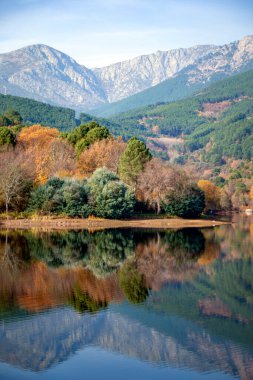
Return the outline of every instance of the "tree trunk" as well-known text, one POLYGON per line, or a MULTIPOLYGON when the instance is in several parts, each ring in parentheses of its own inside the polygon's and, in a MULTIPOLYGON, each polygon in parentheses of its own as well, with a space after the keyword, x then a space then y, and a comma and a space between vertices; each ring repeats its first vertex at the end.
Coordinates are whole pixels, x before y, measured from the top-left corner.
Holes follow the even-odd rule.
POLYGON ((8 201, 6 200, 5 204, 6 208, 5 206, 6 210, 6 215, 8 218, 8 210, 9 212, 8 205, 8 201))
POLYGON ((157 215, 160 214, 161 211, 160 202, 157 202, 157 215))

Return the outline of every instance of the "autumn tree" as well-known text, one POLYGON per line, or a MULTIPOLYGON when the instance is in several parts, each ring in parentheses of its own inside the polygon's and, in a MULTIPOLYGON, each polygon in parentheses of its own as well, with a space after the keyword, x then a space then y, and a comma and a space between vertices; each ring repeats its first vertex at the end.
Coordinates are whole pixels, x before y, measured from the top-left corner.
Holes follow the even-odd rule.
POLYGON ((111 171, 116 173, 119 159, 125 148, 125 144, 121 138, 115 139, 111 137, 103 140, 98 141, 93 144, 84 152, 80 156, 78 162, 78 171, 82 176, 89 177, 97 168, 101 167, 105 167, 111 171))
POLYGON ((149 206, 156 210, 158 215, 161 211, 161 203, 169 192, 172 190, 179 176, 179 172, 174 168, 160 159, 156 158, 152 158, 151 160, 146 163, 143 171, 138 178, 137 189, 137 193, 139 197, 149 204, 149 206))
POLYGON ((139 174, 143 170, 145 165, 151 158, 151 154, 149 150, 146 146, 145 143, 139 140, 135 137, 132 137, 128 142, 125 150, 121 156, 119 162, 118 171, 120 178, 128 184, 135 188, 137 183, 137 179, 139 174))
POLYGON ((58 130, 54 128, 43 127, 39 125, 34 125, 34 126, 23 128, 19 134, 17 140, 17 149, 23 158, 23 165, 33 174, 36 184, 45 184, 49 178, 60 173, 70 174, 71 175, 75 169, 74 158, 74 148, 65 140, 61 138, 58 130))
POLYGON ((228 193, 225 188, 222 188, 220 191, 220 196, 219 203, 222 210, 224 210, 228 211, 232 209, 232 204, 231 199, 228 193))
POLYGON ((219 210, 220 208, 220 189, 211 182, 208 180, 199 180, 198 183, 198 187, 204 192, 205 196, 205 210, 208 211, 219 210))
POLYGON ((54 176, 65 177, 70 177, 74 175, 76 171, 76 166, 74 150, 73 146, 65 140, 61 138, 56 138, 52 143, 50 147, 50 159, 48 163, 48 172, 50 177, 54 176))
MULTIPOLYGON (((1 154, 0 161, 0 196, 5 204, 5 208, 6 214, 8 214, 10 206, 15 198, 21 197, 24 192, 25 185, 28 180, 26 173, 22 169, 19 162, 16 160, 13 152, 7 152, 1 154)), ((27 196, 27 194, 24 195, 27 196)))
POLYGON ((251 185, 250 191, 249 195, 252 206, 253 204, 253 185, 251 185))

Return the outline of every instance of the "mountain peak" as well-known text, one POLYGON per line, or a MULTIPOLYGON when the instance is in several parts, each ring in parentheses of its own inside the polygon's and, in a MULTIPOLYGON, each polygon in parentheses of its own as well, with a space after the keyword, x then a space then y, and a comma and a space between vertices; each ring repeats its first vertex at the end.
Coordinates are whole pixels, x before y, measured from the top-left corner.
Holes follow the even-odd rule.
POLYGON ((31 52, 47 50, 50 51, 56 51, 62 54, 65 54, 58 50, 48 45, 44 44, 30 44, 32 45, 27 45, 18 49, 10 51, 10 52, 0 54, 2 55, 17 54, 17 53, 30 51, 31 52))

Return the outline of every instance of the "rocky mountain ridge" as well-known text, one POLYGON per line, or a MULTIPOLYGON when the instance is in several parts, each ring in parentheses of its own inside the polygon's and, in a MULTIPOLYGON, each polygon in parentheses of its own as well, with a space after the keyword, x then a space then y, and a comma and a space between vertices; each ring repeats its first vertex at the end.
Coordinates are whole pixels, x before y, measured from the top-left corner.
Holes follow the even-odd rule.
POLYGON ((53 104, 71 107, 75 109, 85 111, 103 104, 114 102, 128 97, 158 84, 168 79, 180 76, 187 68, 187 86, 202 82, 208 82, 213 75, 227 76, 241 71, 249 65, 253 65, 253 36, 247 36, 242 39, 222 46, 206 45, 157 52, 153 54, 139 56, 139 57, 100 68, 91 69, 79 64, 71 57, 51 47, 44 45, 33 45, 8 53, 0 54, 0 92, 13 95, 24 96, 53 104))

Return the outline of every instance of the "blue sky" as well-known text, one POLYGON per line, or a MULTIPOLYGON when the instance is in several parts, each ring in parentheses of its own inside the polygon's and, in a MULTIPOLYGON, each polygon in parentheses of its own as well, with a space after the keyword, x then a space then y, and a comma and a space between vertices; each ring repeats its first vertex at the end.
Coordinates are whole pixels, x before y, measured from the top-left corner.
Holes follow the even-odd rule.
POLYGON ((241 38, 246 35, 253 34, 253 0, 247 0, 0 0, 0 53, 11 51, 27 45, 41 43, 49 45, 70 55, 80 63, 90 67, 98 67, 134 57, 138 55, 151 53, 160 50, 167 50, 175 48, 193 46, 197 44, 224 44, 241 38))

